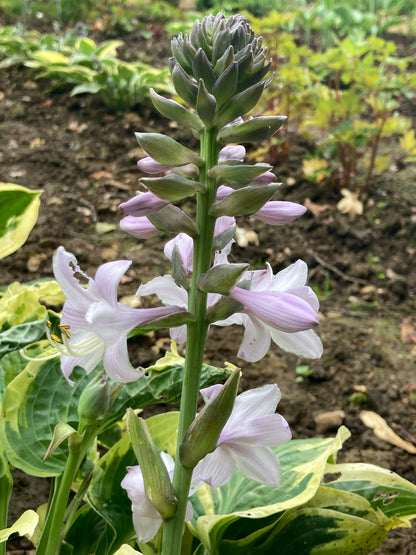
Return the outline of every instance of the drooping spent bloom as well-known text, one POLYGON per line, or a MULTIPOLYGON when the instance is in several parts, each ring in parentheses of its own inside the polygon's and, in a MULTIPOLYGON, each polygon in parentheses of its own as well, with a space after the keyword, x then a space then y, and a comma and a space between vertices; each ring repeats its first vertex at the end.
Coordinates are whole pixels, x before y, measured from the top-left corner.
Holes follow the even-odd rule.
POLYGON ((162 307, 147 309, 136 309, 125 305, 117 301, 117 289, 121 278, 132 262, 125 260, 110 262, 99 267, 94 280, 81 270, 74 255, 59 247, 54 257, 53 268, 56 279, 67 299, 64 305, 61 320, 62 339, 51 335, 52 342, 62 352, 61 367, 64 375, 68 380, 75 366, 80 366, 89 374, 102 359, 104 368, 109 377, 116 381, 123 382, 135 381, 143 375, 143 370, 134 368, 130 362, 127 349, 127 334, 136 327, 150 324, 184 310, 178 306, 162 307), (81 274, 88 282, 88 287, 84 288, 74 274, 81 274))
POLYGON ((307 266, 305 262, 299 260, 275 275, 269 263, 266 270, 258 270, 244 273, 242 278, 250 283, 250 290, 235 286, 230 291, 229 295, 243 305, 243 311, 230 317, 232 323, 244 325, 245 329, 243 340, 239 350, 238 356, 250 362, 260 360, 269 350, 271 339, 284 350, 308 358, 319 358, 322 354, 322 344, 318 335, 311 329, 319 322, 317 314, 319 307, 319 302, 315 293, 310 287, 305 285, 307 278, 307 266))
MULTIPOLYGON (((163 522, 162 518, 158 512, 147 497, 145 491, 143 475, 139 465, 126 467, 128 472, 121 483, 121 487, 125 489, 129 498, 132 503, 132 512, 134 528, 140 543, 144 543, 148 542, 154 538, 163 522)), ((168 454, 161 451, 161 456, 171 479, 174 471, 174 459, 168 454)), ((191 502, 187 506, 185 521, 192 520, 193 512, 191 502)))
MULTIPOLYGON (((216 449, 197 464, 193 474, 213 487, 219 487, 225 484, 231 477, 236 468, 246 477, 259 483, 271 485, 276 487, 280 485, 282 475, 279 460, 271 448, 282 444, 291 439, 291 432, 288 424, 282 416, 274 413, 282 395, 276 383, 244 392, 237 396, 232 412, 220 435, 216 449)), ((210 402, 216 397, 223 386, 216 384, 200 391, 206 404, 210 402)))

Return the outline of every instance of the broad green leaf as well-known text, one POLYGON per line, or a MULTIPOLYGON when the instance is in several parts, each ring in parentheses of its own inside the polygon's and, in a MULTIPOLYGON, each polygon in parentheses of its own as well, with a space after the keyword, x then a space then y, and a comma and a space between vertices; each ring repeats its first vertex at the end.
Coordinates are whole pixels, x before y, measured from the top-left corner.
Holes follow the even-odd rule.
POLYGON ((37 220, 40 203, 41 190, 31 190, 25 187, 11 183, 0 183, 0 259, 16 251, 24 244, 28 237, 37 220))
MULTIPOLYGON (((79 419, 77 409, 79 398, 83 389, 94 376, 95 372, 87 376, 83 370, 77 367, 71 378, 75 383, 74 387, 70 386, 61 372, 59 357, 47 360, 32 361, 12 380, 8 383, 3 402, 3 413, 0 420, 0 439, 10 463, 29 474, 37 476, 57 476, 63 471, 67 450, 66 443, 60 445, 46 461, 42 460, 53 436, 55 426, 58 422, 67 423, 76 428, 79 419)), ((101 422, 100 429, 103 433, 120 421, 128 407, 135 409, 158 403, 173 403, 179 401, 183 378, 183 358, 176 356, 176 364, 164 363, 149 369, 147 374, 135 382, 125 384, 110 412, 101 422)), ((228 377, 229 371, 204 365, 201 381, 201 388, 228 377)), ((43 356, 53 353, 53 349, 44 352, 43 356)))
POLYGON ((32 53, 32 58, 41 62, 45 65, 49 65, 60 64, 67 65, 69 62, 68 58, 63 54, 59 52, 50 50, 41 50, 32 53))
MULTIPOLYGON (((129 436, 126 435, 102 457, 97 466, 88 493, 88 501, 97 513, 101 515, 110 527, 114 534, 111 549, 115 549, 134 538, 135 534, 133 527, 131 512, 131 503, 125 490, 119 485, 126 474, 126 466, 137 465, 137 460, 131 447, 129 436)), ((146 422, 158 448, 174 450, 176 442, 176 432, 178 424, 178 412, 173 412, 149 418, 146 422)), ((97 549, 96 552, 104 552, 97 549)))
POLYGON ((97 544, 100 539, 107 535, 106 530, 108 526, 102 517, 88 505, 83 505, 77 512, 72 522, 69 530, 65 536, 63 548, 63 554, 69 553, 73 553, 77 555, 90 555, 93 553, 99 553, 96 549, 97 544))
MULTIPOLYGON (((73 424, 78 421, 77 406, 78 400, 82 390, 90 379, 80 367, 75 370, 74 377, 76 382, 74 387, 70 386, 63 376, 58 357, 44 361, 32 361, 28 363, 24 370, 8 384, 3 401, 3 409, 0 422, 0 439, 10 463, 28 474, 36 476, 56 476, 62 473, 65 464, 67 453, 66 445, 59 446, 50 458, 43 462, 43 458, 47 450, 52 437, 55 425, 59 422, 67 422, 73 424)), ((49 353, 54 352, 51 347, 49 353)))
POLYGON ((23 513, 15 523, 10 527, 6 529, 0 531, 0 543, 5 543, 12 534, 17 533, 22 536, 27 536, 30 540, 35 530, 39 520, 39 516, 34 510, 28 510, 23 513))
POLYGON ((381 510, 387 517, 401 519, 400 526, 410 526, 410 519, 416 518, 416 485, 408 481, 391 471, 374 465, 363 463, 346 463, 344 464, 328 464, 326 470, 325 485, 331 487, 359 494, 368 500, 374 510, 381 510))
POLYGON ((283 473, 281 485, 277 488, 256 483, 246 478, 236 470, 230 481, 221 488, 214 489, 204 486, 192 498, 194 509, 194 518, 190 528, 208 550, 215 549, 231 524, 241 518, 245 519, 246 526, 256 529, 256 523, 249 519, 261 519, 304 504, 314 496, 320 484, 328 459, 334 456, 340 449, 344 440, 350 435, 346 427, 341 427, 335 438, 316 438, 301 440, 293 440, 273 449, 279 458, 283 473))
POLYGON ((325 490, 330 488, 322 488, 310 503, 295 509, 287 511, 278 519, 275 526, 266 528, 263 538, 257 533, 239 540, 225 540, 218 546, 218 550, 212 553, 224 555, 247 555, 258 552, 264 555, 294 555, 332 555, 340 553, 344 555, 365 555, 382 543, 387 534, 387 530, 384 526, 386 520, 383 514, 373 510, 366 500, 359 496, 348 496, 343 492, 334 492, 335 495, 326 495, 325 490))

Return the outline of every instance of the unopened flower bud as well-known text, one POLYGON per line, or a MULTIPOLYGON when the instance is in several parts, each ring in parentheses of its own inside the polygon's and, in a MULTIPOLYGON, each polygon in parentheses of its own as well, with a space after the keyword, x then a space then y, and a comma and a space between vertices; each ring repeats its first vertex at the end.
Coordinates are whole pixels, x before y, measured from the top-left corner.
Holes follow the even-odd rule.
POLYGON ((221 433, 233 409, 238 389, 240 377, 240 370, 238 369, 232 373, 215 399, 210 403, 205 406, 188 429, 180 446, 179 453, 180 461, 182 465, 188 468, 192 468, 209 453, 215 450, 221 433))
POLYGON ((85 387, 80 396, 78 407, 78 413, 80 421, 80 432, 85 427, 93 425, 106 416, 111 404, 111 387, 107 379, 102 372, 85 387))

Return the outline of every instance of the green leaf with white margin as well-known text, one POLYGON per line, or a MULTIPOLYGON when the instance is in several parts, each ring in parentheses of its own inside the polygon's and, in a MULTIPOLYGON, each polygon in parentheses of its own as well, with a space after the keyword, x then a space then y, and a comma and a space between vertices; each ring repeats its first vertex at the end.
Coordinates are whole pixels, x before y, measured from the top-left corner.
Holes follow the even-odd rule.
MULTIPOLYGON (((138 464, 130 442, 130 437, 126 433, 122 439, 109 450, 100 460, 97 466, 88 491, 88 501, 95 511, 100 514, 113 531, 114 535, 113 541, 110 545, 112 550, 117 548, 135 537, 131 512, 131 503, 125 491, 120 485, 126 474, 126 467, 138 464)), ((179 412, 169 412, 152 417, 146 420, 149 430, 158 449, 167 451, 171 455, 175 454, 179 412)), ((96 548, 96 553, 101 553, 99 543, 96 548)))
POLYGON ((252 530, 264 527, 264 523, 249 520, 254 519, 261 519, 304 504, 314 496, 320 484, 328 459, 334 457, 350 434, 346 427, 341 427, 335 438, 315 438, 299 440, 293 440, 273 449, 279 458, 282 469, 282 482, 278 488, 256 483, 246 478, 236 470, 229 482, 220 488, 214 489, 204 485, 191 499, 194 509, 194 518, 190 524, 191 532, 200 539, 206 549, 213 554, 232 523, 240 519, 245 519, 244 525, 252 530))
POLYGON ((31 538, 35 530, 39 520, 39 516, 34 510, 28 510, 23 513, 15 523, 10 527, 6 529, 0 530, 0 543, 5 543, 12 534, 17 533, 21 536, 25 536, 31 538))
POLYGON ((215 552, 224 555, 248 555, 254 553, 265 555, 294 555, 332 555, 337 552, 346 555, 365 555, 383 542, 387 534, 389 519, 380 511, 374 511, 366 499, 358 495, 322 486, 308 503, 275 516, 275 523, 246 536, 246 531, 240 526, 241 538, 221 541, 215 552))
MULTIPOLYGON (((3 402, 3 412, 0 418, 0 439, 10 463, 28 474, 38 476, 58 476, 63 470, 67 455, 66 442, 59 446, 47 460, 42 461, 54 432, 55 425, 59 422, 67 423, 76 428, 79 420, 77 409, 79 398, 83 390, 101 367, 88 375, 78 366, 70 377, 76 383, 72 388, 61 373, 59 357, 47 360, 33 360, 7 385, 3 402)), ((135 382, 125 384, 109 413, 100 423, 100 429, 103 433, 122 419, 127 407, 135 409, 158 403, 174 403, 179 400, 183 378, 183 358, 172 354, 149 369, 147 374, 135 382)), ((203 387, 227 378, 230 371, 204 365, 201 380, 203 387)), ((43 352, 42 357, 51 354, 55 351, 51 348, 43 352)))
POLYGON ((343 464, 328 464, 326 469, 325 482, 326 486, 359 494, 368 500, 374 510, 380 510, 388 517, 392 519, 400 519, 400 523, 394 526, 410 527, 410 519, 416 518, 416 485, 406 480, 392 471, 374 465, 363 463, 345 463, 343 464))
POLYGON ((0 258, 4 258, 17 250, 24 244, 28 237, 37 220, 40 203, 40 196, 43 190, 31 190, 25 187, 11 183, 0 183, 0 258))

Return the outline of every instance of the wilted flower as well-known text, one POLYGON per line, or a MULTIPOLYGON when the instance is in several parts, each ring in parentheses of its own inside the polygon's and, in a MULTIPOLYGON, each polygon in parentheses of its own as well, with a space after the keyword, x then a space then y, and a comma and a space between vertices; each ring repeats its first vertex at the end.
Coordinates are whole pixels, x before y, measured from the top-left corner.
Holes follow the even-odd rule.
MULTIPOLYGON (((281 470, 278 458, 271 448, 282 444, 291 439, 291 434, 288 423, 281 415, 275 413, 276 407, 281 398, 281 394, 277 384, 268 385, 244 392, 237 396, 232 412, 220 435, 215 451, 209 454, 195 467, 193 474, 213 487, 220 487, 228 481, 236 468, 249 479, 278 487, 281 481, 281 470)), ((206 403, 210 403, 216 397, 223 386, 217 384, 200 391, 206 403)))
MULTIPOLYGON (((127 494, 132 503, 133 524, 139 543, 145 543, 154 538, 163 522, 163 519, 147 497, 145 491, 143 475, 139 465, 126 467, 128 472, 121 483, 121 487, 127 491, 127 494)), ((174 459, 168 454, 161 451, 161 456, 171 479, 174 471, 174 459)), ((188 503, 187 507, 185 520, 188 521, 192 519, 193 511, 191 503, 188 503)))
POLYGON ((130 362, 127 349, 127 335, 133 328, 157 322, 157 321, 179 312, 184 312, 182 308, 175 306, 146 309, 137 309, 124 305, 117 301, 117 290, 120 279, 132 262, 124 260, 107 263, 99 267, 94 280, 81 270, 74 255, 59 247, 54 257, 53 266, 56 279, 67 298, 63 308, 61 323, 62 339, 50 336, 62 354, 61 365, 64 376, 68 379, 75 366, 83 367, 87 373, 91 372, 103 358, 105 372, 115 381, 126 382, 134 381, 141 377, 144 371, 133 367, 130 362), (84 288, 75 276, 76 272, 88 280, 88 287, 84 288))

